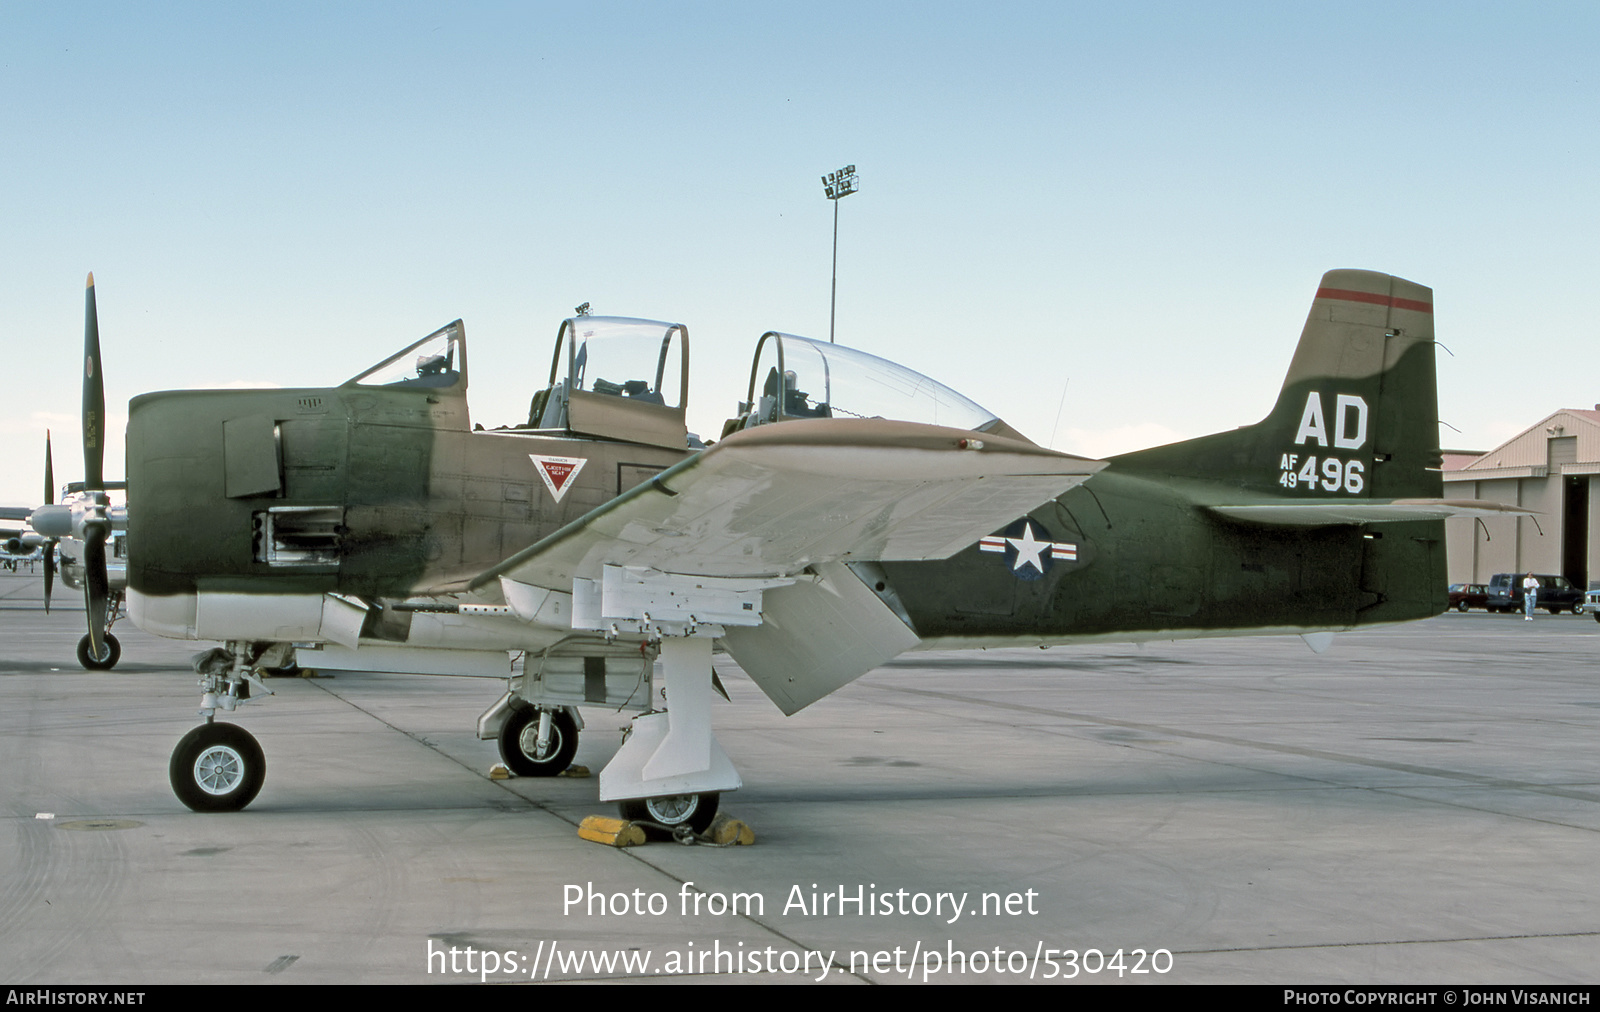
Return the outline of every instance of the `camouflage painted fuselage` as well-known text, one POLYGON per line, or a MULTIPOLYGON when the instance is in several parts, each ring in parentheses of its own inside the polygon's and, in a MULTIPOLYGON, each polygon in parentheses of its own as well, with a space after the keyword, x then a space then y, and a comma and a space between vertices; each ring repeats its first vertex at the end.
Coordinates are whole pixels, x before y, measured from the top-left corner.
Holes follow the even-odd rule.
POLYGON ((1022 560, 1013 537, 1001 551, 976 546, 933 568, 888 564, 882 568, 924 640, 1060 641, 1082 637, 1128 638, 1161 633, 1190 636, 1253 630, 1333 629, 1430 617, 1447 606, 1443 520, 1375 524, 1251 522, 1220 514, 1212 507, 1362 504, 1376 500, 1429 500, 1442 496, 1430 291, 1418 285, 1364 272, 1337 272, 1374 291, 1321 288, 1298 352, 1272 413, 1256 425, 1110 458, 1109 465, 1085 484, 1029 515, 1034 527, 1022 560), (1032 541, 1073 546, 1060 552, 1031 552, 1032 541))
POLYGON ((1347 628, 1360 624, 1396 622, 1437 615, 1445 609, 1443 521, 1386 525, 1380 535, 1350 525, 1309 529, 1242 524, 1204 511, 1180 488, 1107 470, 1092 478, 1092 488, 1075 489, 1029 517, 1035 539, 1072 547, 1073 559, 1053 558, 1048 550, 1024 558, 1014 547, 998 553, 975 546, 942 563, 882 564, 887 583, 915 629, 928 645, 999 645, 1101 638, 1115 640, 1347 628))
POLYGON ((131 402, 128 438, 130 588, 147 597, 213 591, 267 595, 336 592, 371 598, 398 598, 459 584, 686 456, 688 450, 521 430, 472 431, 465 397, 423 389, 346 387, 244 391, 178 391, 142 395, 131 402), (555 496, 534 457, 577 458, 585 461, 555 496), (277 521, 278 551, 265 541, 268 516, 277 521))

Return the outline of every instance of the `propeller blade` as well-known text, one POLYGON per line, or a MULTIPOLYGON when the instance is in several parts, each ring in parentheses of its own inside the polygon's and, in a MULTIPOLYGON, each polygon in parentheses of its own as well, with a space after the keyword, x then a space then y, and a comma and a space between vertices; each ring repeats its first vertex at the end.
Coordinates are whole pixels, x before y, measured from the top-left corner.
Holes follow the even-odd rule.
POLYGON ((104 422, 104 387, 101 372, 101 354, 98 333, 97 311, 93 275, 89 273, 86 286, 86 309, 84 355, 84 380, 82 390, 83 445, 85 472, 85 490, 103 490, 104 422))
POLYGON ((56 546, 56 540, 50 540, 44 547, 44 598, 45 612, 49 613, 56 566, 55 558, 56 546))
POLYGON ((94 280, 91 272, 86 283, 84 361, 82 396, 83 446, 85 480, 80 501, 72 507, 74 535, 83 542, 84 588, 89 640, 93 657, 108 657, 106 638, 109 601, 109 582, 106 558, 106 547, 111 525, 106 513, 108 502, 104 492, 103 460, 104 454, 105 406, 94 280))
MULTIPOLYGON (((44 547, 44 605, 46 613, 49 614, 56 566, 55 562, 56 540, 51 538, 44 547)), ((44 471, 44 489, 43 504, 52 504, 55 500, 56 493, 54 488, 53 465, 50 430, 47 428, 46 453, 44 471)))
POLYGON ((94 280, 91 272, 86 283, 84 365, 82 403, 85 498, 94 504, 92 511, 82 524, 81 535, 84 546, 84 585, 88 630, 93 656, 104 657, 107 651, 105 640, 109 595, 106 548, 110 525, 105 515, 103 463, 104 451, 104 393, 94 280))
POLYGON ((109 593, 105 548, 106 534, 105 524, 86 524, 84 546, 84 588, 88 630, 93 656, 98 658, 106 656, 105 638, 109 593))

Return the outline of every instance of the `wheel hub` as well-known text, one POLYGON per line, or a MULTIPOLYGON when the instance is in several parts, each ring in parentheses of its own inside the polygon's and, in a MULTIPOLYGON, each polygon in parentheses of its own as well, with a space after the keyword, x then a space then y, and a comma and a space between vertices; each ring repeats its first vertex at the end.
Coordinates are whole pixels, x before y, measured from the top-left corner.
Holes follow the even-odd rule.
POLYGON ((538 721, 531 721, 520 733, 518 737, 519 746, 524 754, 535 761, 544 761, 557 752, 561 743, 560 730, 552 724, 546 747, 542 751, 538 747, 538 721))
POLYGON ((194 778, 197 785, 209 795, 226 795, 237 786, 244 776, 245 766, 243 757, 232 747, 216 745, 202 751, 194 765, 194 778))
POLYGON ((699 796, 694 794, 649 798, 646 802, 646 808, 654 820, 665 825, 675 825, 688 820, 693 814, 699 803, 699 796))

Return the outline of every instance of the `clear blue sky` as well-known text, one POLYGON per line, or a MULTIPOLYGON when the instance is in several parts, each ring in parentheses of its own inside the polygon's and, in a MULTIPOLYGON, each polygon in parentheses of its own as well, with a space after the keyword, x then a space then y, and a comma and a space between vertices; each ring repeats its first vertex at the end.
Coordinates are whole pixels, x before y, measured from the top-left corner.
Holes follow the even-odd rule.
POLYGON ((96 272, 113 429, 133 394, 170 387, 334 384, 448 321, 464 317, 473 351, 473 417, 491 426, 520 419, 544 375, 555 327, 574 307, 687 322, 693 339, 692 423, 713 434, 742 392, 755 337, 768 328, 826 337, 832 214, 818 176, 853 162, 862 187, 841 206, 838 340, 911 365, 963 391, 1039 441, 1095 456, 1253 422, 1270 407, 1321 272, 1340 266, 1390 271, 1435 288, 1439 336, 1445 444, 1486 449, 1555 409, 1600 402, 1600 348, 1590 299, 1596 287, 1599 6, 1592 3, 1139 3, 53 4, 0 1, 0 324, 9 376, 0 421, 0 504, 37 500, 44 428, 55 430, 58 479, 75 478, 83 276, 96 272))

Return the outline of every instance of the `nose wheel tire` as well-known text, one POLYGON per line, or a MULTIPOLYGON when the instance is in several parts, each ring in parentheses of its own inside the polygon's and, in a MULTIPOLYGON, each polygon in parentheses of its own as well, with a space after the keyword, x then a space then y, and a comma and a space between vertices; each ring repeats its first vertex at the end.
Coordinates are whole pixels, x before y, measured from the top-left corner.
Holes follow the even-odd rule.
POLYGON ((255 738, 239 726, 225 723, 212 723, 196 727, 182 738, 172 754, 169 766, 169 776, 174 793, 189 808, 198 812, 236 811, 244 808, 255 798, 264 783, 265 769, 264 755, 255 738))
POLYGON ((514 712, 506 722, 499 737, 499 746, 502 758, 508 768, 521 777, 546 777, 559 775, 571 765, 578 746, 578 728, 570 713, 564 710, 556 711, 552 716, 549 738, 543 751, 538 748, 539 711, 531 708, 514 712))
POLYGON ((716 815, 720 800, 719 793, 701 793, 626 800, 618 803, 622 818, 629 821, 654 823, 674 829, 685 825, 697 833, 703 833, 711 824, 716 815))
POLYGON ((88 634, 81 638, 77 647, 77 657, 82 667, 89 670, 108 670, 114 667, 120 659, 121 653, 120 643, 113 634, 105 633, 103 639, 104 652, 98 657, 94 656, 92 642, 88 634))

